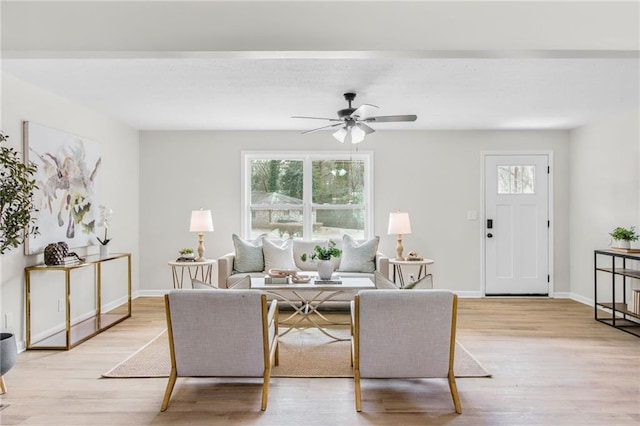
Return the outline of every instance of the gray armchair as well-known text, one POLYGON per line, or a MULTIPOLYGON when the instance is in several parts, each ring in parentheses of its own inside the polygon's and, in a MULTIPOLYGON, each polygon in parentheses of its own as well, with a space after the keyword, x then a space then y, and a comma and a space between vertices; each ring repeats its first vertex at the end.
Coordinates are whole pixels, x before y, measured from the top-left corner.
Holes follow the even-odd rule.
POLYGON ((261 410, 266 410, 267 404, 269 383, 272 365, 278 365, 278 318, 277 301, 273 300, 268 308, 266 295, 250 290, 174 290, 165 296, 165 300, 171 360, 171 371, 160 411, 165 411, 168 406, 174 386, 178 377, 263 377, 261 410))
POLYGON ((457 306, 457 296, 446 290, 415 290, 411 291, 393 290, 363 290, 356 295, 353 305, 353 326, 352 359, 354 370, 356 410, 361 412, 361 378, 447 378, 456 413, 461 414, 461 408, 453 369, 454 359, 457 306))

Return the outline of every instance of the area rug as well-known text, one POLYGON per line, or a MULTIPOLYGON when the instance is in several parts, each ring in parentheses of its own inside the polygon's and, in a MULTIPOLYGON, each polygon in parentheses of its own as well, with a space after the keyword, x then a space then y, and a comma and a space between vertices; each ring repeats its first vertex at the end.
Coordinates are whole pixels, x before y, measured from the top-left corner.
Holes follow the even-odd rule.
MULTIPOLYGON (((272 377, 353 377, 353 373, 350 363, 350 342, 333 340, 314 328, 307 328, 294 330, 280 338, 280 361, 279 366, 275 366, 272 371, 272 377)), ((101 376, 105 378, 141 378, 168 377, 170 370, 170 359, 167 334, 165 330, 144 346, 110 370, 101 376)), ((472 377, 492 377, 469 352, 460 343, 456 342, 454 369, 457 378, 472 377)), ((339 337, 348 338, 349 329, 344 330, 330 330, 339 337)))

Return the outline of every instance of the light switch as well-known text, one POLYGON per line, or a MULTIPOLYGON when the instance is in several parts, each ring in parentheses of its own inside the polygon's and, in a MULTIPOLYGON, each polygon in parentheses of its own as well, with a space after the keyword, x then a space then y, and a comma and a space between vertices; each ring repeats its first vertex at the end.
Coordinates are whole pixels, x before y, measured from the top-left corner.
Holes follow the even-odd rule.
POLYGON ((478 218, 478 212, 475 210, 469 210, 467 213, 467 220, 477 220, 478 218))

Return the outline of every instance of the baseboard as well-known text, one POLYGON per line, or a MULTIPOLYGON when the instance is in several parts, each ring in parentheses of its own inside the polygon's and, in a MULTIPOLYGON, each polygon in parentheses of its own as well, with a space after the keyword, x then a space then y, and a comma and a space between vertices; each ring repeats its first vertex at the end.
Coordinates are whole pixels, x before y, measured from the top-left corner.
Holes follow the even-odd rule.
POLYGON ((163 297, 166 293, 167 295, 170 290, 159 290, 155 289, 157 290, 139 290, 137 293, 136 298, 139 297, 163 297))
POLYGON ((594 303, 593 299, 582 296, 575 293, 566 293, 567 295, 566 299, 567 298, 592 307, 594 306, 594 303))
POLYGON ((454 291, 456 290, 452 291, 460 298, 482 298, 483 296, 481 292, 477 291, 454 291))

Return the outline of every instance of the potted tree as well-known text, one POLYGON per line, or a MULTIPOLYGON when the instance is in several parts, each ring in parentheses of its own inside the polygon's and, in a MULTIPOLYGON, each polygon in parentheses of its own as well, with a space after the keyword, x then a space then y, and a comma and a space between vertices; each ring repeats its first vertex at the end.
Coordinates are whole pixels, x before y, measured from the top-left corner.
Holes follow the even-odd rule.
MULTIPOLYGON (((38 233, 38 229, 35 223, 36 219, 32 216, 36 210, 33 200, 33 191, 38 188, 34 176, 38 168, 32 163, 26 164, 21 161, 16 150, 0 145, 0 254, 4 253, 22 244, 29 235, 38 233)), ((9 138, 0 130, 0 144, 9 138)))
POLYGON ((615 243, 615 247, 625 249, 629 249, 631 241, 638 241, 638 236, 635 231, 635 227, 633 226, 628 229, 621 227, 617 227, 609 234, 613 239, 615 243))
MULTIPOLYGON (((37 187, 34 177, 37 167, 32 163, 26 164, 22 162, 16 150, 0 145, 0 256, 23 243, 29 235, 39 233, 33 215, 36 210, 33 200, 33 192, 37 187)), ((17 359, 17 348, 14 333, 1 333, 0 340, 0 387, 2 391, 6 389, 3 376, 11 369, 17 359)), ((0 130, 0 144, 9 138, 0 130)))
POLYGON ((303 253, 300 258, 304 263, 309 257, 312 261, 318 259, 317 269, 319 278, 323 280, 330 280, 334 270, 334 266, 331 260, 333 258, 341 257, 342 251, 336 247, 336 243, 332 240, 329 240, 326 248, 317 244, 311 254, 303 253))

